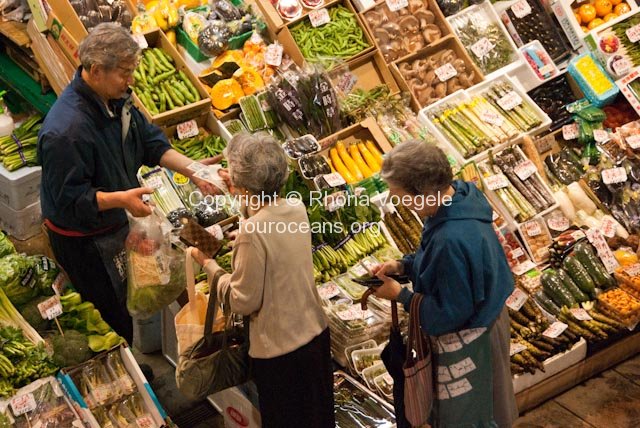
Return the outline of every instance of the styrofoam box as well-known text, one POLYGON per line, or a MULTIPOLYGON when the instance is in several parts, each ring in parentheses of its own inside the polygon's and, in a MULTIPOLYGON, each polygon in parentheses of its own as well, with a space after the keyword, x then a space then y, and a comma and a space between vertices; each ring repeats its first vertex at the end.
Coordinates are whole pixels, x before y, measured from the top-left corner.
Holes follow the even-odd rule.
POLYGON ((5 204, 0 201, 0 229, 4 230, 9 235, 19 240, 26 240, 38 234, 41 230, 41 208, 39 199, 24 209, 16 210, 5 204))
POLYGON ((10 172, 0 164, 0 203, 5 204, 15 210, 20 210, 30 205, 39 200, 41 175, 41 167, 24 167, 16 171, 10 172))
POLYGON ((175 325, 175 317, 181 308, 178 302, 174 302, 161 310, 161 323, 162 345, 162 353, 169 363, 175 367, 177 365, 179 354, 178 356, 177 339, 175 325))
POLYGON ((518 393, 549 378, 562 371, 578 363, 586 358, 587 350, 587 342, 582 337, 571 349, 561 354, 556 355, 544 361, 545 372, 537 371, 533 375, 528 373, 523 375, 517 375, 513 377, 514 392, 518 393))
POLYGON ((225 428, 257 428, 261 427, 261 416, 258 407, 258 399, 257 390, 252 382, 236 387, 230 388, 209 396, 208 400, 224 418, 225 428))

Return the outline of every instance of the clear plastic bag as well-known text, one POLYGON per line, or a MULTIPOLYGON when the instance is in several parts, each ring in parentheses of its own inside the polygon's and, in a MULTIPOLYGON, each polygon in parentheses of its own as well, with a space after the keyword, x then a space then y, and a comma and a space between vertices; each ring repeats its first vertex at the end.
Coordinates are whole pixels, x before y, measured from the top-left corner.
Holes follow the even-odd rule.
POLYGON ((186 286, 185 269, 185 257, 177 250, 171 247, 170 236, 171 225, 155 209, 151 216, 140 218, 129 217, 130 225, 130 231, 125 244, 127 256, 128 287, 127 298, 127 307, 130 314, 140 318, 148 318, 175 300, 184 290, 186 286))

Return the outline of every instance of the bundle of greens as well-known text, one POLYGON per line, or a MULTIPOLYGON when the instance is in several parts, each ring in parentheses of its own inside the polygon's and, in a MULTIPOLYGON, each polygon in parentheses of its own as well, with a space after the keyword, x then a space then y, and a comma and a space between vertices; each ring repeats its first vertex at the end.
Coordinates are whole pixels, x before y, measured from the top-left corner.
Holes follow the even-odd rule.
POLYGON ((4 137, 0 137, 0 159, 3 163, 5 168, 10 171, 16 170, 24 166, 32 166, 37 165, 37 155, 36 151, 37 137, 40 127, 41 115, 34 115, 17 128, 9 135, 4 137))
POLYGON ((4 233, 0 231, 0 257, 3 257, 7 255, 16 253, 16 251, 14 245, 4 233))

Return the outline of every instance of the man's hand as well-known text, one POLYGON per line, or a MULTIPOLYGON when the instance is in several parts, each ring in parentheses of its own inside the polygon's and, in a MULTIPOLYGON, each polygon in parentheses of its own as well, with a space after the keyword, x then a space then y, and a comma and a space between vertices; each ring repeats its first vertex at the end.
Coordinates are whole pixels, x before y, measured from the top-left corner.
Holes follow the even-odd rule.
POLYGON ((386 275, 394 275, 392 274, 400 275, 404 273, 404 266, 400 261, 396 261, 392 260, 393 261, 388 261, 382 264, 372 267, 371 272, 379 278, 383 280, 386 275))
POLYGON ((135 217, 146 217, 152 213, 152 207, 141 200, 144 194, 153 194, 154 189, 150 188, 135 188, 122 192, 121 199, 122 207, 135 217))

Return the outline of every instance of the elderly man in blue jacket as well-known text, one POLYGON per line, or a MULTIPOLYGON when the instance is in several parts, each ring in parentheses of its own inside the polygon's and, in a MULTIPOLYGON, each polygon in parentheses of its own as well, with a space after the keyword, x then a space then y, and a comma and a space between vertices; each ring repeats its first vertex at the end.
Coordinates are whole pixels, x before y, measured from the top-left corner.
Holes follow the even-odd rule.
POLYGON ((207 194, 217 190, 210 184, 194 177, 188 167, 193 161, 172 149, 161 129, 149 123, 137 108, 133 107, 129 95, 140 53, 139 46, 125 29, 115 24, 100 24, 83 40, 79 48, 81 66, 73 80, 60 96, 46 117, 39 136, 38 155, 43 168, 41 191, 42 212, 56 258, 85 299, 92 302, 115 331, 131 343, 133 334, 132 320, 126 308, 126 260, 124 254, 124 244, 128 229, 127 211, 136 218, 151 215, 151 207, 143 201, 143 196, 152 193, 153 189, 139 187, 136 175, 139 167, 160 165, 188 176, 207 194))

